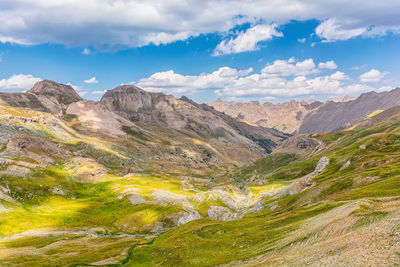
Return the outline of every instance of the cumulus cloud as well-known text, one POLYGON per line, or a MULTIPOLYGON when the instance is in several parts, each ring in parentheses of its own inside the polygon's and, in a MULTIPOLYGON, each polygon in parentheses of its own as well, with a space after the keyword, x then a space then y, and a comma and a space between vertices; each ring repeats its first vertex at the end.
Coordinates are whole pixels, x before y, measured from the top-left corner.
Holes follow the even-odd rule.
POLYGON ((147 78, 140 79, 137 83, 132 83, 138 86, 144 88, 149 91, 156 92, 161 92, 171 94, 179 94, 195 92, 200 89, 215 89, 225 87, 233 80, 243 76, 247 75, 254 70, 251 68, 244 70, 238 70, 228 67, 222 67, 210 74, 204 73, 197 76, 183 75, 176 73, 172 70, 154 73, 154 74, 147 78))
POLYGON ((98 79, 97 81, 96 77, 93 77, 87 80, 84 80, 85 83, 92 84, 98 83, 98 79))
MULTIPOLYGON (((289 2, 285 0, 274 0, 266 2, 265 0, 222 0, 218 1, 212 0, 197 1, 191 0, 174 1, 138 0, 111 1, 107 0, 72 0, 64 1, 42 0, 5 0, 0 3, 0 42, 9 42, 21 44, 27 44, 54 43, 77 47, 92 47, 96 49, 115 49, 140 46, 150 44, 164 44, 185 39, 202 34, 221 32, 226 32, 242 23, 253 23, 260 21, 267 25, 274 23, 281 25, 292 20, 301 20, 316 19, 322 21, 316 34, 328 41, 342 40, 364 34, 368 36, 385 34, 389 31, 399 30, 400 20, 398 13, 400 9, 400 4, 399 0, 373 1, 365 1, 361 0, 347 1, 294 0, 289 2)), ((227 50, 234 52, 234 41, 226 40, 227 50)))
POLYGON ((297 61, 293 58, 286 60, 277 60, 272 63, 268 64, 259 72, 255 73, 253 69, 241 70, 228 67, 223 67, 211 73, 203 73, 199 75, 184 75, 176 73, 172 70, 155 73, 148 78, 144 78, 133 84, 152 92, 162 92, 168 94, 181 94, 194 93, 203 90, 212 90, 219 97, 223 97, 228 100, 241 101, 246 101, 250 99, 263 99, 266 101, 281 97, 307 96, 326 95, 339 95, 354 94, 374 90, 379 90, 382 88, 375 88, 368 85, 352 82, 350 78, 342 71, 337 71, 333 73, 325 73, 337 65, 332 61, 322 62, 323 69, 316 66, 313 59, 308 59, 301 61, 297 61))
POLYGON ((199 35, 198 33, 192 32, 167 33, 165 32, 150 32, 152 33, 145 34, 140 40, 140 45, 146 45, 151 43, 155 45, 166 44, 172 43, 176 41, 182 41, 187 39, 190 37, 194 37, 199 35))
POLYGON ((323 39, 327 42, 330 42, 340 40, 346 40, 355 37, 359 36, 367 31, 367 27, 358 27, 354 28, 354 27, 345 28, 345 26, 339 23, 338 23, 336 19, 328 19, 320 24, 316 29, 315 31, 318 36, 323 39))
POLYGON ((226 40, 224 40, 220 43, 219 43, 214 51, 214 55, 216 56, 228 54, 233 54, 250 51, 254 51, 259 49, 258 42, 270 40, 274 37, 281 37, 284 35, 280 32, 276 30, 277 26, 276 24, 266 25, 259 24, 254 26, 250 28, 245 31, 241 32, 233 38, 226 40))
POLYGON ((359 76, 359 78, 360 82, 365 83, 375 82, 379 82, 386 74, 387 73, 383 73, 378 70, 374 69, 371 69, 371 70, 359 76))
POLYGON ((303 75, 307 75, 319 72, 312 58, 303 61, 295 62, 295 58, 291 58, 288 60, 276 60, 271 64, 267 65, 263 68, 262 73, 265 76, 279 75, 280 76, 289 76, 293 75, 298 76, 303 75))
POLYGON ((21 74, 15 74, 8 78, 9 79, 4 79, 0 80, 0 89, 3 90, 24 90, 31 89, 35 83, 36 83, 42 80, 41 79, 32 75, 28 74, 29 75, 21 74))
POLYGON ((319 68, 322 69, 336 69, 337 67, 336 63, 333 61, 328 61, 326 62, 320 62, 318 65, 319 68))
POLYGON ((334 73, 329 76, 331 78, 329 79, 336 80, 349 80, 350 78, 343 72, 338 71, 334 73))

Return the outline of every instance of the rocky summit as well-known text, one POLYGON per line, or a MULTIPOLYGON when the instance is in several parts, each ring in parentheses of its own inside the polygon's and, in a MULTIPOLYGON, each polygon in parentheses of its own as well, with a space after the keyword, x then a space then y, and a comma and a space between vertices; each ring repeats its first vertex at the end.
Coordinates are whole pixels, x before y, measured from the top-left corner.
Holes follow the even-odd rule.
POLYGON ((107 91, 99 102, 82 99, 71 86, 50 81, 41 81, 25 93, 0 93, 0 266, 289 266, 349 266, 394 266, 400 262, 400 212, 400 163, 399 156, 400 126, 399 88, 389 92, 364 94, 356 99, 334 100, 325 103, 313 101, 290 102, 279 105, 252 103, 240 104, 217 101, 210 105, 197 103, 186 97, 177 98, 160 93, 151 93, 134 86, 126 85, 107 91))
POLYGON ((36 83, 33 88, 24 93, 0 93, 0 100, 4 103, 11 106, 29 108, 34 110, 50 112, 54 113, 58 113, 65 109, 69 104, 76 102, 81 100, 81 98, 73 88, 69 85, 65 85, 61 84, 51 81, 46 80, 36 83))

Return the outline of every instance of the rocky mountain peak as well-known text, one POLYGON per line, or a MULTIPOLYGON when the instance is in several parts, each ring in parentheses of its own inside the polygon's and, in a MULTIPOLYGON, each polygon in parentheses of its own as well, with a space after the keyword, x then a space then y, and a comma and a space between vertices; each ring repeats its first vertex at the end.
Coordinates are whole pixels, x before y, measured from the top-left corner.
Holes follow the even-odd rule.
POLYGON ((166 101, 167 103, 176 101, 172 96, 168 96, 161 93, 151 93, 144 90, 138 87, 131 85, 124 85, 114 88, 116 89, 109 90, 104 94, 100 101, 101 104, 110 110, 119 112, 130 113, 137 112, 150 111, 154 109, 154 105, 159 102, 166 101))
POLYGON ((69 85, 60 84, 49 80, 45 80, 39 82, 34 85, 34 87, 26 92, 20 93, 0 93, 0 100, 6 105, 17 107, 22 107, 57 114, 61 112, 66 109, 68 105, 82 100, 75 90, 69 85))
POLYGON ((33 88, 26 92, 29 93, 48 98, 54 102, 56 101, 60 104, 68 105, 75 102, 82 100, 76 91, 70 85, 66 85, 47 80, 43 80, 35 84, 33 88))

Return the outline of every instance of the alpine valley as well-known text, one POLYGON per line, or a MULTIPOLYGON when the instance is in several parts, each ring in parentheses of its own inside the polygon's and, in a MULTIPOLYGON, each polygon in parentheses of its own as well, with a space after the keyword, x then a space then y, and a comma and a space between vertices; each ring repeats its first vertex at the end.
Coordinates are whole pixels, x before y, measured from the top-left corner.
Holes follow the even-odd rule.
POLYGON ((207 104, 198 104, 186 97, 177 98, 160 93, 151 93, 134 86, 124 85, 107 91, 98 102, 82 99, 71 86, 45 80, 35 84, 33 88, 23 93, 0 93, 0 266, 396 266, 400 261, 400 88, 381 93, 369 92, 354 98, 333 99, 326 102, 308 101, 277 104, 252 102, 244 103, 217 101, 207 104))

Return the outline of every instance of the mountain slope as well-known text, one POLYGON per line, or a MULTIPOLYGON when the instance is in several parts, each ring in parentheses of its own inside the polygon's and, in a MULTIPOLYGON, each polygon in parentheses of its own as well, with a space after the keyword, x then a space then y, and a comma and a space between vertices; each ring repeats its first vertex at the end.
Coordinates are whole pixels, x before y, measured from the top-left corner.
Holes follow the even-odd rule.
POLYGON ((240 143, 244 144, 256 150, 258 145, 269 152, 279 143, 289 136, 275 130, 264 128, 257 129, 257 127, 247 125, 214 110, 205 105, 200 105, 186 98, 178 100, 171 96, 155 93, 150 93, 133 86, 121 86, 111 90, 107 91, 100 101, 100 104, 115 113, 140 125, 145 124, 177 131, 193 136, 204 138, 230 146, 240 143))
POLYGON ((68 85, 64 85, 50 81, 47 80, 36 83, 33 88, 24 93, 0 93, 0 100, 4 104, 12 106, 19 107, 29 108, 35 110, 49 112, 57 114, 63 110, 70 104, 81 100, 80 96, 78 95, 72 87, 68 85))
POLYGON ((210 109, 204 108, 191 101, 178 100, 173 97, 161 94, 150 93, 133 86, 121 86, 107 92, 99 102, 82 100, 72 87, 49 81, 43 81, 38 83, 30 90, 25 93, 14 94, 4 93, 0 94, 0 98, 5 105, 28 108, 34 110, 48 112, 55 114, 56 118, 69 125, 82 134, 114 143, 121 147, 127 147, 126 151, 134 160, 129 164, 123 163, 125 171, 145 168, 157 172, 185 172, 190 169, 203 174, 210 171, 210 167, 219 168, 225 164, 236 165, 256 159, 260 155, 270 151, 289 136, 275 130, 250 126, 222 114, 217 113, 210 109), (143 162, 142 167, 136 166, 137 162, 143 162))
POLYGON ((379 93, 371 92, 360 95, 357 99, 350 101, 341 103, 329 102, 319 108, 306 116, 299 129, 299 133, 334 132, 332 131, 340 130, 366 118, 370 114, 378 110, 385 110, 400 104, 400 87, 391 91, 379 93))

